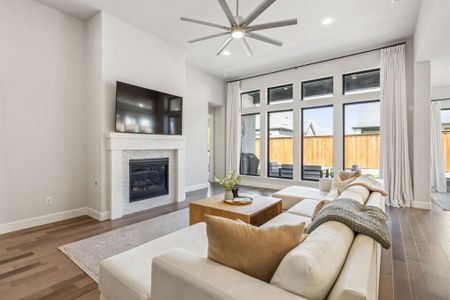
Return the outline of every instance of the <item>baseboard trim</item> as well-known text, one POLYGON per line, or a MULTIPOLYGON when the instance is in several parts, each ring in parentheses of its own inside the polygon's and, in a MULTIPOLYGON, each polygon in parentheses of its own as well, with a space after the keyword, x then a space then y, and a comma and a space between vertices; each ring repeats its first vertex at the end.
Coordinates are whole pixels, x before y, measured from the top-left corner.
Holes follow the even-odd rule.
POLYGON ((101 212, 88 207, 79 208, 45 215, 16 221, 8 223, 0 224, 0 234, 3 234, 39 226, 61 221, 77 217, 86 215, 91 217, 99 221, 104 221, 110 219, 110 212, 108 211, 101 212))
POLYGON ((207 182, 205 183, 194 185, 189 186, 185 187, 185 192, 190 192, 202 189, 204 189, 208 188, 208 184, 207 182))
POLYGON ((101 212, 88 207, 85 208, 86 212, 86 216, 87 215, 99 221, 104 221, 110 219, 110 211, 105 211, 101 212))
POLYGON ((8 223, 0 224, 0 234, 2 234, 16 231, 29 228, 47 224, 64 220, 81 216, 86 215, 86 207, 79 208, 50 214, 37 217, 29 218, 8 223))
POLYGON ((422 209, 430 210, 431 208, 431 202, 414 201, 413 203, 413 207, 415 208, 422 209))

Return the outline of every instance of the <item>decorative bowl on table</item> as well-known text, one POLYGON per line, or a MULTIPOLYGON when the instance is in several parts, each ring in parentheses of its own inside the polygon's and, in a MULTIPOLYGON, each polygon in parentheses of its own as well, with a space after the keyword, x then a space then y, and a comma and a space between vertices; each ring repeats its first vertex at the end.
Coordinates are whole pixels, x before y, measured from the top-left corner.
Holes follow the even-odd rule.
POLYGON ((224 200, 225 203, 233 205, 247 205, 252 203, 253 199, 250 197, 240 196, 242 197, 237 197, 233 199, 228 200, 224 200))

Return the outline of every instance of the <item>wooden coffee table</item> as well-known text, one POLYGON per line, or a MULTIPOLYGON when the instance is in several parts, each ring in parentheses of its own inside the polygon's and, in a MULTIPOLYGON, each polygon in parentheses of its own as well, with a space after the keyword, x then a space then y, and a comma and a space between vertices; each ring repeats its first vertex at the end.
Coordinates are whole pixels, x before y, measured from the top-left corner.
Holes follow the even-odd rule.
POLYGON ((276 198, 261 196, 249 196, 253 198, 253 203, 246 205, 232 205, 223 202, 223 194, 219 194, 214 196, 191 202, 189 206, 190 214, 190 223, 191 225, 196 223, 203 222, 205 215, 211 215, 223 217, 236 220, 239 219, 245 222, 256 226, 260 226, 278 215, 282 212, 282 200, 276 198))

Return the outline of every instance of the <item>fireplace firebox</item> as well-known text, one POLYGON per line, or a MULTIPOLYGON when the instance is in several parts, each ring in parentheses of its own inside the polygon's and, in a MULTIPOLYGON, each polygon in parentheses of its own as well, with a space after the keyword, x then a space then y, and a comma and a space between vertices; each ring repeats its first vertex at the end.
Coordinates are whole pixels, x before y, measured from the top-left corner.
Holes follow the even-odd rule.
POLYGON ((156 159, 147 159, 129 160, 129 201, 134 202, 159 196, 166 195, 169 193, 168 182, 168 175, 169 158, 158 158, 156 159))

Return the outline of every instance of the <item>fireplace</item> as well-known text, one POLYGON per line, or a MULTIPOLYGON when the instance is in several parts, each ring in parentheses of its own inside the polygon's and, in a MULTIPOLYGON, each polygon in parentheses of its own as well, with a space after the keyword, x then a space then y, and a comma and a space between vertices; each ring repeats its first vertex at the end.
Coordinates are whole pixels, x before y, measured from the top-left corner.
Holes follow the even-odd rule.
POLYGON ((159 158, 155 159, 134 159, 129 161, 129 201, 134 202, 168 194, 169 190, 168 185, 168 175, 169 158, 159 158))

